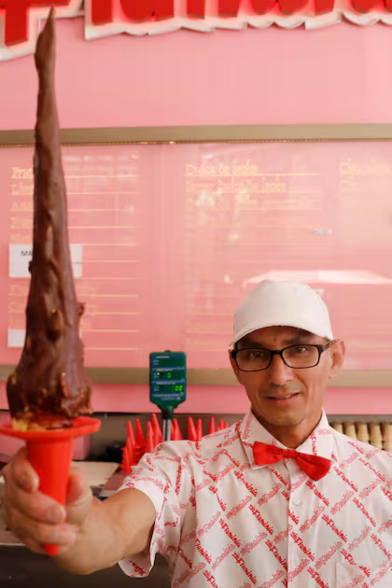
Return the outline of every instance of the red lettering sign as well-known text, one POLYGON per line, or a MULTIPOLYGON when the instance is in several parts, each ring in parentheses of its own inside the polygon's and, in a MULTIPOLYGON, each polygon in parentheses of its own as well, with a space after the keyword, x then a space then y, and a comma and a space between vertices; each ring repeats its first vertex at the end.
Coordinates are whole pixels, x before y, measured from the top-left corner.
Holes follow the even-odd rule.
POLYGON ((279 0, 279 2, 281 9, 284 14, 290 15, 301 11, 306 5, 308 3, 307 0, 279 0))
POLYGON ((379 9, 383 9, 385 5, 385 7, 388 11, 392 11, 392 0, 384 0, 383 2, 379 0, 352 0, 352 4, 355 9, 360 13, 367 13, 379 9))
POLYGON ((205 18, 205 0, 188 0, 187 3, 187 12, 188 16, 198 18, 205 18))
POLYGON ((221 17, 237 17, 241 1, 242 0, 219 0, 218 5, 218 12, 221 17))
POLYGON ((275 0, 251 0, 252 7, 256 14, 265 14, 269 12, 275 4, 275 0))
POLYGON ((379 3, 378 0, 352 0, 352 3, 355 9, 359 12, 365 13, 375 8, 375 6, 379 3))
POLYGON ((315 0, 315 13, 316 15, 320 15, 325 14, 331 12, 334 8, 334 0, 315 0))
POLYGON ((282 21, 286 15, 290 16, 296 14, 298 18, 295 26, 305 25, 314 28, 339 21, 344 13, 352 12, 353 21, 364 25, 381 21, 385 24, 392 24, 387 17, 392 11, 392 0, 350 0, 351 7, 347 6, 347 0, 217 0, 211 13, 206 0, 0 0, 0 28, 4 28, 4 38, 0 44, 0 61, 33 52, 41 19, 46 18, 50 8, 54 5, 58 17, 71 17, 81 15, 84 9, 86 20, 86 37, 90 39, 117 34, 123 32, 131 34, 162 33, 184 27, 202 31, 210 31, 217 26, 224 28, 244 28, 248 25, 264 28, 274 24, 283 26, 282 21), (325 20, 322 15, 329 15, 325 20))
POLYGON ((113 1, 111 0, 100 0, 97 2, 91 2, 91 18, 92 24, 96 26, 113 22, 114 18, 113 1))
MULTIPOLYGON (((218 12, 220 17, 237 17, 240 8, 241 0, 218 0, 218 12)), ((309 0, 277 0, 283 14, 291 15, 299 12, 305 8, 309 0)), ((205 18, 205 0, 188 0, 187 5, 187 14, 192 17, 205 18)), ((271 11, 276 4, 276 0, 251 0, 251 6, 255 14, 259 14, 264 15, 271 11)), ((314 10, 316 16, 330 12, 334 9, 334 0, 315 0, 314 10)), ((360 2, 379 2, 379 0, 352 0, 360 2)), ((390 2, 392 6, 392 0, 385 0, 390 2)))
MULTIPOLYGON (((125 19, 134 22, 143 22, 151 20, 154 16, 156 20, 174 18, 174 0, 119 0, 125 19)), ((114 22, 114 0, 91 0, 91 20, 93 25, 97 26, 114 22)))
POLYGON ((14 45, 28 40, 28 21, 30 8, 37 8, 57 6, 67 6, 70 4, 70 0, 0 0, 0 8, 5 9, 5 30, 4 37, 6 46, 14 45))

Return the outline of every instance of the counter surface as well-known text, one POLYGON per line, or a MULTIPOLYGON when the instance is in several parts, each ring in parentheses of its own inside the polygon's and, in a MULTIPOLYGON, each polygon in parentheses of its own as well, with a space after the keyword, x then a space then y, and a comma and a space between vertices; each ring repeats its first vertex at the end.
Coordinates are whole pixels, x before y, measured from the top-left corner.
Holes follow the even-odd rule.
POLYGON ((171 588, 167 563, 163 557, 157 556, 154 568, 146 579, 139 580, 130 578, 124 574, 118 565, 87 576, 75 576, 57 567, 49 557, 33 553, 23 546, 21 542, 11 532, 7 531, 0 512, 0 582, 1 588, 28 588, 32 586, 39 586, 39 588, 69 588, 72 584, 72 588, 110 588, 114 587, 119 588, 171 588))

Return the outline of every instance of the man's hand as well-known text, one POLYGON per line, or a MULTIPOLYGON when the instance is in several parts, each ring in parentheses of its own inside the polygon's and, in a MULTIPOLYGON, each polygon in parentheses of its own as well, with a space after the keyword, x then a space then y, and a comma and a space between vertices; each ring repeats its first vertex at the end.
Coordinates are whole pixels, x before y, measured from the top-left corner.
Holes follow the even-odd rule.
POLYGON ((135 489, 124 489, 102 502, 94 498, 84 473, 76 468, 70 475, 67 502, 64 507, 38 490, 39 482, 38 476, 27 459, 25 450, 21 450, 2 472, 5 478, 4 509, 4 517, 6 525, 28 547, 37 553, 43 553, 43 545, 54 544, 59 546, 59 553, 53 558, 57 565, 75 574, 87 574, 116 564, 122 559, 148 550, 156 515, 153 503, 144 493, 135 489))
POLYGON ((67 503, 65 508, 51 498, 38 491, 39 481, 38 476, 26 458, 26 452, 23 448, 17 454, 12 462, 3 469, 2 473, 5 479, 5 492, 3 497, 4 505, 3 509, 5 524, 25 545, 35 552, 44 553, 42 545, 49 544, 59 545, 60 549, 59 554, 63 553, 73 546, 77 538, 79 528, 86 518, 92 506, 93 496, 84 473, 76 468, 70 474, 67 503))

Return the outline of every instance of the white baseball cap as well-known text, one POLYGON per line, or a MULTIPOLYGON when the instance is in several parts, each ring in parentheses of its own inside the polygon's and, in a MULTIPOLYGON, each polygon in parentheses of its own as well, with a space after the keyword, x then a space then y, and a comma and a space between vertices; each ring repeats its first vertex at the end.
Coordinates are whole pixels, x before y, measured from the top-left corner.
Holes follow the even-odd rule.
POLYGON ((233 333, 232 346, 245 336, 256 330, 268 327, 278 326, 293 327, 304 330, 329 340, 333 340, 333 336, 327 307, 320 295, 307 285, 289 281, 276 281, 264 280, 253 289, 238 306, 235 312, 233 322, 233 333))

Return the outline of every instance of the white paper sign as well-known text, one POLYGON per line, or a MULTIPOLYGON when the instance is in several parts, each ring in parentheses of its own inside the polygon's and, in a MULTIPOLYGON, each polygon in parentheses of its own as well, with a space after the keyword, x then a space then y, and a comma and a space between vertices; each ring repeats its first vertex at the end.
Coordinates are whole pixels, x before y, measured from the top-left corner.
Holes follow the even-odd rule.
MULTIPOLYGON (((23 348, 24 346, 25 341, 26 331, 25 329, 8 329, 8 339, 7 343, 9 348, 23 348)), ((80 338, 82 338, 82 334, 80 331, 80 338)))
MULTIPOLYGON (((14 278, 30 278, 29 263, 32 258, 32 246, 27 244, 9 244, 9 277, 14 278)), ((78 278, 82 277, 82 252, 83 246, 79 244, 71 244, 70 247, 74 278, 78 278)))
POLYGON ((11 348, 21 348, 24 346, 25 338, 25 330, 23 329, 8 329, 8 347, 11 348))

